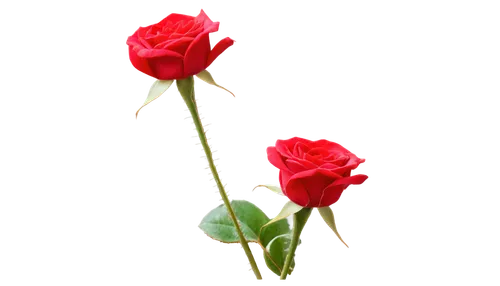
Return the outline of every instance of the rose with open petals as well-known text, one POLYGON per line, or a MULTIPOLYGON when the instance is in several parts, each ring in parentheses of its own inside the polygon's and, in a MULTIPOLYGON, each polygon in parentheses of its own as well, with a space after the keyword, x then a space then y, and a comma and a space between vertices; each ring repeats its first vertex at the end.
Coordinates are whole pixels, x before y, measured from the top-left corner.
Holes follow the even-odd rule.
POLYGON ((200 13, 197 17, 178 14, 171 14, 160 22, 151 26, 139 28, 133 35, 128 38, 127 43, 129 47, 129 56, 133 66, 142 72, 161 80, 182 79, 197 74, 205 69, 223 52, 235 42, 228 37, 223 39, 219 42, 211 49, 209 37, 209 33, 218 31, 219 22, 212 22, 202 9, 200 13))
POLYGON ((269 162, 280 170, 279 177, 281 187, 284 194, 292 201, 301 206, 310 208, 315 207, 325 207, 337 202, 344 190, 351 184, 361 184, 369 177, 360 174, 351 176, 351 170, 357 168, 359 164, 366 160, 358 158, 358 157, 340 145, 336 143, 325 140, 311 141, 304 139, 295 137, 287 140, 277 140, 275 147, 268 147, 267 151, 269 162))

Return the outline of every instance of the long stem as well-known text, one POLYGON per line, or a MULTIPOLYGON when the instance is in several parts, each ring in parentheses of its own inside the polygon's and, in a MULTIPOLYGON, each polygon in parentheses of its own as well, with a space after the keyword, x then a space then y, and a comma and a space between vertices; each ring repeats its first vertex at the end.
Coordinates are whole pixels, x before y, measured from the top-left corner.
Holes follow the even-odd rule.
POLYGON ((311 213, 312 208, 304 208, 298 212, 294 214, 293 219, 293 225, 292 240, 290 245, 290 249, 285 261, 285 264, 283 268, 281 273, 280 280, 285 280, 289 271, 290 266, 295 254, 296 249, 299 241, 300 235, 311 213))
POLYGON ((209 146, 198 111, 194 94, 194 82, 193 77, 189 77, 182 80, 177 80, 177 86, 191 114, 199 137, 208 161, 210 169, 212 173, 220 194, 236 229, 242 246, 249 261, 253 271, 257 279, 262 279, 261 275, 249 246, 242 232, 239 224, 220 179, 213 160, 212 152, 209 146))

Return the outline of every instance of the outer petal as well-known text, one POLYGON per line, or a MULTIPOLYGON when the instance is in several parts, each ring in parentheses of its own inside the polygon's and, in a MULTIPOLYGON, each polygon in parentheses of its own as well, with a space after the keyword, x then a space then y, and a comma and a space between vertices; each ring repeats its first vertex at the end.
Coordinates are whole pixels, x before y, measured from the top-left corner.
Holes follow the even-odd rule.
POLYGON ((338 201, 343 191, 351 184, 360 184, 364 182, 369 176, 359 174, 353 176, 340 179, 335 181, 324 190, 323 193, 322 198, 319 203, 319 207, 328 206, 338 201))
POLYGON ((304 207, 308 207, 310 199, 307 190, 300 180, 295 180, 292 184, 289 180, 288 184, 281 190, 287 190, 283 192, 290 200, 299 205, 304 207))
POLYGON ((147 59, 139 57, 135 51, 134 51, 132 46, 129 46, 129 57, 132 64, 136 69, 148 75, 158 79, 157 75, 156 75, 150 67, 147 59))
POLYGON ((346 187, 351 184, 355 184, 358 185, 363 183, 368 177, 368 176, 362 174, 358 174, 356 175, 339 179, 334 182, 333 182, 332 186, 341 185, 345 185, 345 187, 346 187))
POLYGON ((275 147, 268 147, 267 150, 268 159, 270 163, 276 167, 281 170, 288 170, 288 168, 284 162, 281 156, 277 151, 275 147))
POLYGON ((338 186, 330 186, 325 189, 319 202, 318 207, 322 207, 329 206, 338 201, 344 189, 342 186, 336 185, 338 186))
POLYGON ((284 188, 286 191, 286 196, 299 205, 306 207, 317 207, 319 204, 323 194, 323 190, 333 183, 337 177, 332 177, 327 173, 319 169, 315 170, 310 170, 295 174, 290 179, 284 188))
POLYGON ((286 195, 286 191, 285 187, 288 183, 288 182, 293 175, 292 173, 285 170, 280 170, 279 177, 280 184, 283 194, 286 195))
POLYGON ((210 16, 207 9, 203 8, 200 8, 196 14, 196 21, 203 23, 203 29, 211 34, 211 36, 215 36, 222 28, 222 21, 218 19, 216 20, 210 16))
POLYGON ((211 51, 210 51, 207 62, 207 67, 210 66, 213 61, 229 47, 233 45, 234 44, 234 40, 233 40, 228 37, 226 37, 217 43, 211 51))
POLYGON ((184 75, 185 77, 196 74, 205 69, 206 69, 207 65, 208 58, 210 51, 210 46, 209 33, 218 31, 219 22, 215 22, 196 37, 190 45, 187 50, 185 55, 184 66, 184 75))
POLYGON ((183 61, 181 58, 171 57, 158 57, 156 58, 152 58, 148 59, 148 63, 151 69, 158 79, 162 80, 177 79, 183 79, 183 61))
POLYGON ((283 157, 295 159, 297 157, 293 156, 292 150, 296 142, 293 140, 291 140, 295 138, 290 138, 286 137, 278 136, 275 141, 273 145, 276 146, 276 149, 283 157))

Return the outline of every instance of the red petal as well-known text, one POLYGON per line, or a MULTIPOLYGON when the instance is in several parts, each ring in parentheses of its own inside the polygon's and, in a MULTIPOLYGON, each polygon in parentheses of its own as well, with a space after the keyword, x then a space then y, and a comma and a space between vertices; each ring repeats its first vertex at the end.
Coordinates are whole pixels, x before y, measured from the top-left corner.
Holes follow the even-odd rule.
POLYGON ((185 55, 184 66, 184 75, 185 77, 199 73, 207 67, 207 63, 210 51, 210 46, 209 33, 218 31, 219 22, 215 22, 209 27, 195 38, 188 48, 185 55))
POLYGON ((176 79, 183 79, 183 60, 179 58, 171 57, 158 57, 156 58, 152 58, 148 59, 149 61, 149 65, 156 77, 161 80, 176 79))
POLYGON ((344 189, 342 186, 328 186, 323 192, 322 197, 318 203, 318 207, 322 207, 329 206, 333 204, 338 201, 344 189))
POLYGON ((345 185, 345 187, 346 187, 351 184, 353 184, 358 185, 363 183, 368 177, 368 176, 362 174, 358 174, 358 175, 351 176, 336 180, 332 185, 334 186, 339 185, 345 185))
POLYGON ((317 207, 320 203, 325 189, 333 183, 339 176, 327 170, 319 169, 314 169, 298 173, 292 176, 289 180, 284 189, 286 190, 286 196, 299 205, 307 207, 317 207), (304 206, 306 200, 303 196, 307 196, 307 202, 304 206))
POLYGON ((147 59, 139 57, 135 51, 134 51, 132 46, 129 46, 129 57, 132 64, 136 69, 148 75, 158 79, 156 75, 150 67, 147 59))
POLYGON ((234 44, 234 40, 233 40, 228 37, 227 37, 223 39, 216 44, 209 54, 208 60, 207 63, 207 67, 210 66, 213 61, 229 47, 233 45, 234 44))
POLYGON ((319 203, 319 207, 328 206, 338 201, 343 191, 351 184, 360 184, 364 182, 369 176, 359 174, 353 176, 340 179, 335 181, 330 185, 323 191, 323 196, 319 203))
POLYGON ((184 38, 177 39, 158 46, 155 48, 165 49, 173 51, 182 55, 185 54, 186 51, 190 44, 194 39, 195 38, 186 37, 182 37, 184 38))
POLYGON ((276 167, 281 170, 288 170, 288 168, 284 162, 282 157, 277 151, 275 147, 268 147, 267 150, 268 159, 270 163, 276 167))
POLYGON ((308 170, 304 165, 302 165, 298 162, 293 159, 287 159, 286 158, 285 163, 291 172, 296 173, 302 172, 308 170))

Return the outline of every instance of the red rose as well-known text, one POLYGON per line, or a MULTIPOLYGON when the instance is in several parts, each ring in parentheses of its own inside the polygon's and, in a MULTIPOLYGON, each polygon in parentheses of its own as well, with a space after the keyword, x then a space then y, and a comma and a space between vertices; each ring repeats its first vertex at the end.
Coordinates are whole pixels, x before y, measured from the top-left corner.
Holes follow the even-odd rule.
POLYGON ((281 187, 283 192, 290 200, 299 205, 305 207, 326 207, 336 202, 340 197, 344 189, 351 184, 362 184, 368 177, 365 175, 357 175, 351 176, 351 170, 357 168, 359 164, 366 160, 359 158, 338 144, 325 140, 311 141, 301 138, 295 137, 287 140, 277 140, 276 147, 267 147, 268 161, 280 170, 279 177, 281 187))
POLYGON ((202 9, 200 13, 197 17, 178 14, 171 14, 158 23, 147 27, 140 27, 133 35, 128 38, 127 43, 129 47, 129 56, 133 66, 142 72, 161 80, 180 79, 195 75, 204 70, 223 52, 235 42, 228 37, 223 39, 211 50, 209 37, 209 33, 218 31, 219 22, 212 22, 202 9))

